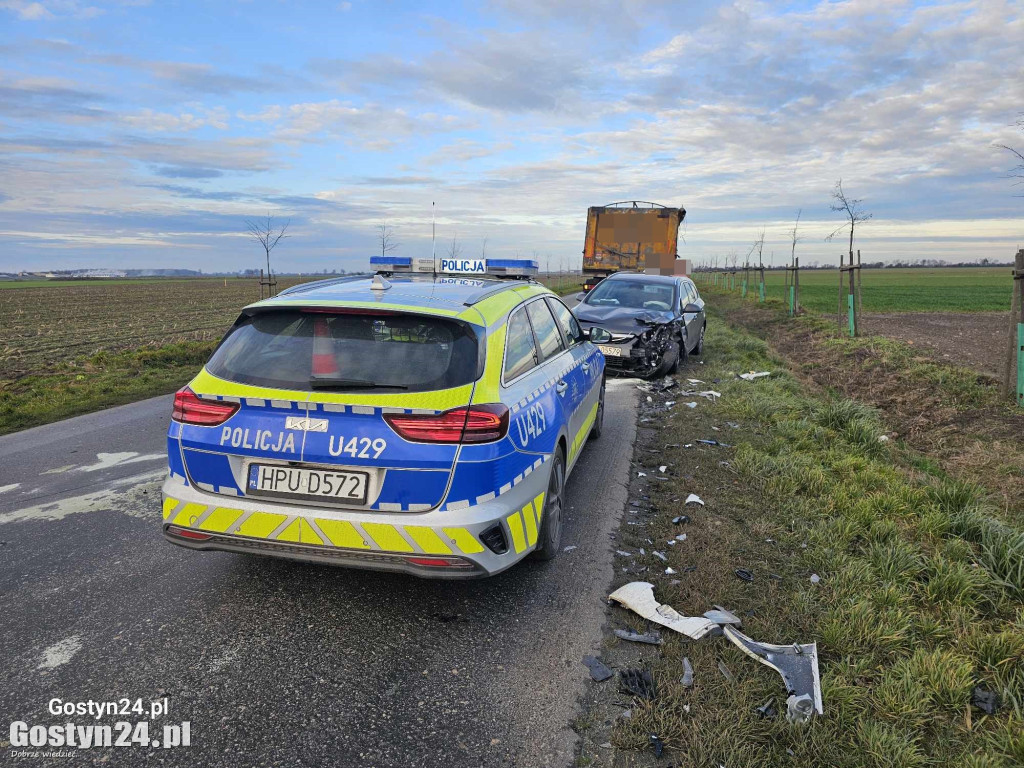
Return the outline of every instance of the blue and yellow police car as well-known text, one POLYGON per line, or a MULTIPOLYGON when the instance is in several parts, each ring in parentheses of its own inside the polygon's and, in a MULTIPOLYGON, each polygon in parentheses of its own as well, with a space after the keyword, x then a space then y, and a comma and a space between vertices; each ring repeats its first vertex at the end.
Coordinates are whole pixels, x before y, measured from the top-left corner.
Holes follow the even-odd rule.
POLYGON ((560 298, 533 280, 536 262, 494 259, 442 260, 436 273, 433 260, 385 256, 371 260, 378 273, 302 284, 244 309, 199 374, 175 396, 168 436, 169 475, 163 486, 163 530, 168 541, 194 549, 250 553, 443 578, 492 576, 531 554, 547 560, 559 552, 565 483, 588 439, 602 432, 606 363, 560 298))

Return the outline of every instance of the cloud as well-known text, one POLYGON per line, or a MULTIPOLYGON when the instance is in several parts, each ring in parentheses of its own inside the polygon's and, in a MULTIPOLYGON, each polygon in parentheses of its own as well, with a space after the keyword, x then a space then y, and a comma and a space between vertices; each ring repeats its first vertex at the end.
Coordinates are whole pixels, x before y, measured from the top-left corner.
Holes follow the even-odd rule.
POLYGON ((228 111, 222 107, 207 109, 199 107, 199 115, 189 112, 182 112, 178 114, 159 112, 149 109, 144 109, 137 113, 122 115, 121 120, 129 127, 152 132, 177 133, 190 131, 209 126, 224 131, 228 130, 228 111))
POLYGON ((96 105, 106 100, 100 94, 81 88, 75 83, 64 78, 41 76, 14 79, 6 77, 0 71, 0 115, 18 119, 36 119, 70 121, 95 120, 107 118, 109 112, 96 105))
POLYGON ((48 0, 45 4, 41 2, 29 2, 25 0, 3 0, 0 4, 0 9, 8 10, 14 13, 23 21, 43 21, 55 19, 61 17, 72 17, 82 19, 94 18, 102 14, 103 10, 95 6, 84 5, 76 0, 48 0))
POLYGON ((169 178, 204 179, 218 178, 224 175, 223 171, 213 168, 207 168, 191 166, 165 166, 161 167, 154 167, 153 172, 157 175, 169 178))

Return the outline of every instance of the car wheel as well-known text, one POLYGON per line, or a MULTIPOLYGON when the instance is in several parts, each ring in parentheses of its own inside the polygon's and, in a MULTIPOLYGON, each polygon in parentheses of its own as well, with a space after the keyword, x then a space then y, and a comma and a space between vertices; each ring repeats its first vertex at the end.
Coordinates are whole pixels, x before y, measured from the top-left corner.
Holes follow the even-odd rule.
POLYGON ((538 543, 532 555, 539 560, 551 560, 558 553, 561 539, 562 519, 562 501, 565 479, 565 461, 560 448, 554 454, 544 506, 538 543))
POLYGON ((700 356, 703 352, 703 346, 706 327, 706 323, 701 326, 697 343, 690 354, 694 356, 700 356))
POLYGON ((604 379, 602 379, 597 412, 595 420, 590 433, 590 438, 595 439, 599 438, 603 430, 603 423, 605 404, 605 398, 606 384, 604 379))
POLYGON ((674 373, 678 370, 681 360, 685 364, 685 346, 678 341, 674 341, 666 350, 663 356, 662 362, 650 377, 653 379, 661 378, 667 375, 674 373))

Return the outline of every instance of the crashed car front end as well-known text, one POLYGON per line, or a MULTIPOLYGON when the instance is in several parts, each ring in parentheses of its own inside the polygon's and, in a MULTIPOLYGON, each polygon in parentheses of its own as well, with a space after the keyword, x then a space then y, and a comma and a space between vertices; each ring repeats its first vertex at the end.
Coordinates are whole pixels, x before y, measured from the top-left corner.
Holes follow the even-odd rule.
POLYGON ((673 342, 680 337, 680 324, 676 319, 647 315, 635 318, 634 330, 608 328, 598 323, 580 321, 586 331, 590 327, 602 327, 611 334, 611 340, 597 344, 605 356, 609 371, 646 378, 655 376, 662 367, 670 353, 673 342))

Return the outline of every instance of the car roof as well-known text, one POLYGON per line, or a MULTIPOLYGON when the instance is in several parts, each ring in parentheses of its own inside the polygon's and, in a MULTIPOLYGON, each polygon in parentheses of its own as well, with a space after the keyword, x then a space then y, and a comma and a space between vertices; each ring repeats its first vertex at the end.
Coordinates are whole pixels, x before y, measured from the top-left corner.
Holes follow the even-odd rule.
POLYGON ((397 275, 384 278, 389 287, 383 290, 373 290, 374 275, 356 275, 301 284, 288 289, 273 297, 248 306, 245 310, 260 310, 291 307, 335 307, 362 306, 386 309, 407 309, 448 316, 460 316, 471 322, 479 322, 481 315, 488 324, 511 307, 535 295, 554 294, 540 284, 530 280, 513 280, 481 276, 425 275, 397 275))
POLYGON ((608 280, 626 280, 638 282, 657 283, 674 283, 685 278, 677 275, 658 275, 635 272, 616 272, 604 279, 608 280))

